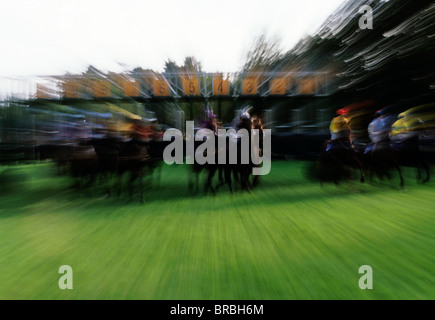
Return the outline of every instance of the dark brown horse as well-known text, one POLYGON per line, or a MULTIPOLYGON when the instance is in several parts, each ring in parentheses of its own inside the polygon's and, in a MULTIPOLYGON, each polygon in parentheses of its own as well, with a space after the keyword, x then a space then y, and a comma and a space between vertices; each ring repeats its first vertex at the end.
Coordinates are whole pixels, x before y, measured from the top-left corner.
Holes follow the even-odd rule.
POLYGON ((151 158, 148 150, 149 146, 148 142, 143 142, 137 139, 129 139, 125 140, 115 136, 106 136, 103 138, 95 139, 90 142, 95 148, 98 161, 98 174, 102 184, 106 186, 107 196, 111 197, 111 190, 114 188, 112 184, 115 179, 119 197, 123 188, 123 180, 124 176, 128 175, 128 188, 130 192, 130 198, 132 198, 134 189, 134 183, 139 181, 140 195, 140 201, 144 203, 144 190, 143 181, 146 167, 150 164, 151 158))
POLYGON ((317 162, 317 168, 321 184, 325 181, 333 181, 336 185, 342 180, 347 180, 352 178, 352 174, 355 169, 360 172, 360 182, 365 182, 365 176, 364 167, 362 159, 362 154, 358 152, 352 147, 348 138, 344 138, 342 139, 338 139, 326 141, 323 147, 317 162))
MULTIPOLYGON (((140 189, 140 201, 144 203, 144 184, 145 168, 149 165, 151 158, 148 149, 148 144, 139 140, 133 139, 121 143, 119 151, 117 174, 118 174, 121 179, 127 172, 128 176, 129 174, 128 185, 130 192, 130 199, 132 198, 134 189, 134 183, 138 180, 140 189)), ((119 180, 119 186, 121 191, 122 183, 122 179, 119 180)))
POLYGON ((389 140, 373 146, 371 151, 367 153, 365 161, 371 177, 375 175, 381 180, 385 177, 391 180, 391 171, 393 170, 397 171, 400 179, 400 187, 404 188, 404 180, 401 167, 409 167, 416 168, 417 172, 417 181, 424 183, 428 182, 430 178, 430 168, 419 152, 419 147, 418 136, 416 136, 403 141, 392 144, 389 140), (425 177, 422 176, 422 171, 425 171, 425 177))

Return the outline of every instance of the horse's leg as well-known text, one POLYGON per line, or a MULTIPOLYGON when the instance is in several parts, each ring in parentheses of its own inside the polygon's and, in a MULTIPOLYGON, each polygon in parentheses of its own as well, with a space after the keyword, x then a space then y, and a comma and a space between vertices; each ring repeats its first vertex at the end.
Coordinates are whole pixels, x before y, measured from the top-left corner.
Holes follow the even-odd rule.
POLYGON ((392 177, 391 170, 393 168, 398 168, 399 175, 401 175, 400 167, 398 163, 395 159, 393 155, 387 151, 383 150, 376 153, 375 160, 373 164, 375 169, 375 173, 379 180, 383 182, 385 177, 390 186, 393 187, 392 177))
POLYGON ((374 155, 370 154, 366 156, 366 158, 367 170, 370 183, 371 182, 373 182, 373 178, 375 173, 373 162, 374 161, 373 156, 374 155))
POLYGON ((259 175, 255 175, 253 179, 252 186, 255 187, 259 184, 259 175))
POLYGON ((56 163, 57 171, 57 175, 60 176, 62 175, 62 164, 61 160, 58 160, 54 163, 56 163))
POLYGON ((401 160, 401 154, 398 152, 392 152, 390 155, 390 161, 392 162, 392 166, 398 171, 400 179, 400 186, 402 190, 404 187, 404 180, 400 166, 401 160))
POLYGON ((214 189, 212 184, 212 180, 216 172, 216 166, 212 165, 209 169, 208 167, 209 171, 208 177, 207 179, 205 192, 207 193, 209 188, 211 190, 214 195, 215 193, 215 189, 214 189))
POLYGON ((238 165, 234 165, 232 169, 234 178, 237 183, 240 184, 239 173, 240 169, 240 165, 236 164, 238 165))
POLYGON ((245 174, 244 169, 245 169, 243 165, 240 165, 240 185, 242 190, 244 190, 246 186, 245 181, 245 174))
POLYGON ((219 182, 218 187, 219 187, 225 184, 224 173, 224 169, 223 165, 218 165, 218 174, 219 182))
POLYGON ((419 160, 420 159, 415 159, 415 165, 417 172, 417 174, 416 179, 418 184, 420 182, 422 178, 421 169, 422 169, 421 164, 419 160))
POLYGON ((93 188, 91 188, 95 179, 94 172, 92 171, 88 173, 87 176, 88 181, 86 183, 86 188, 90 194, 92 189, 93 188))
POLYGON ((149 185, 152 186, 154 181, 154 167, 152 162, 146 164, 142 169, 144 177, 144 179, 147 175, 147 171, 149 174, 149 185))
POLYGON ((144 203, 144 182, 143 180, 144 178, 142 174, 137 178, 139 178, 140 190, 140 199, 141 203, 144 203))
POLYGON ((231 193, 235 193, 234 192, 232 185, 231 172, 232 174, 232 165, 228 164, 227 164, 224 169, 225 179, 225 181, 228 186, 231 193))
POLYGON ((340 172, 342 171, 342 167, 341 169, 337 163, 333 168, 332 175, 333 180, 335 185, 339 185, 340 176, 341 176, 340 172))
POLYGON ((161 170, 162 172, 163 163, 158 160, 157 167, 157 188, 160 188, 161 178, 161 170))
POLYGON ((377 161, 374 162, 374 169, 377 177, 381 182, 383 179, 383 173, 385 166, 381 160, 380 162, 378 158, 377 161))
POLYGON ((75 188, 75 194, 79 197, 81 192, 80 177, 74 176, 72 177, 73 181, 73 185, 72 186, 74 190, 75 188))
MULTIPOLYGON (((392 177, 391 178, 390 167, 386 164, 387 163, 383 164, 383 175, 385 175, 388 180, 391 181, 392 177)), ((394 167, 394 163, 393 161, 393 165, 394 167)))
POLYGON ((417 171, 417 182, 420 182, 420 180, 422 184, 426 183, 429 179, 429 169, 427 165, 420 156, 416 156, 415 160, 415 164, 417 171), (422 171, 423 169, 426 173, 426 176, 424 180, 422 177, 422 171))
POLYGON ((111 196, 110 178, 110 176, 109 172, 105 170, 101 175, 103 185, 104 183, 105 185, 106 193, 105 197, 108 198, 112 197, 111 196))
POLYGON ((374 170, 372 155, 371 152, 370 154, 364 155, 364 161, 363 161, 365 165, 365 175, 367 179, 370 183, 373 182, 373 177, 375 173, 374 170))
POLYGON ((398 163, 397 162, 396 160, 394 163, 394 165, 398 171, 400 179, 400 186, 402 190, 404 187, 404 180, 402 174, 401 169, 398 163))
POLYGON ((129 201, 131 201, 133 197, 134 181, 136 180, 136 176, 134 172, 132 171, 130 172, 129 187, 128 185, 129 191, 129 201))
POLYGON ((217 190, 225 183, 223 177, 223 171, 221 165, 216 164, 217 168, 216 170, 218 174, 218 181, 219 181, 217 185, 216 186, 216 190, 217 190))
POLYGON ((197 193, 199 192, 199 182, 200 172, 202 171, 196 171, 195 174, 195 181, 194 192, 197 193))
POLYGON ((373 155, 373 160, 372 165, 374 172, 379 180, 379 181, 383 181, 385 174, 387 177, 389 180, 389 176, 388 172, 389 166, 387 163, 391 163, 393 167, 394 165, 394 159, 378 152, 374 152, 373 155))
POLYGON ((332 166, 332 178, 334 182, 334 184, 338 186, 339 185, 339 181, 345 169, 343 164, 336 158, 338 157, 333 157, 331 158, 332 166))
POLYGON ((250 164, 248 167, 247 165, 246 172, 246 182, 247 180, 248 191, 252 190, 253 186, 252 182, 251 184, 251 179, 250 179, 252 171, 252 167, 253 168, 250 164))
POLYGON ((207 179, 205 183, 204 190, 206 195, 208 192, 208 190, 210 186, 210 174, 211 174, 209 170, 208 172, 207 179))
POLYGON ((193 192, 194 185, 193 181, 195 177, 193 176, 196 174, 194 165, 191 169, 191 170, 188 171, 188 188, 189 192, 193 192))
POLYGON ((360 171, 360 182, 363 183, 365 182, 365 175, 363 167, 363 164, 357 156, 355 156, 355 161, 360 171))
POLYGON ((124 173, 122 172, 116 172, 115 175, 118 182, 117 189, 117 197, 120 198, 121 196, 124 183, 124 173))
POLYGON ((249 166, 245 165, 243 165, 242 168, 241 180, 242 184, 242 189, 247 191, 250 192, 249 174, 249 166))
POLYGON ((426 177, 422 182, 423 184, 429 181, 430 179, 430 169, 427 163, 419 156, 418 159, 419 162, 424 169, 425 169, 426 173, 426 177))

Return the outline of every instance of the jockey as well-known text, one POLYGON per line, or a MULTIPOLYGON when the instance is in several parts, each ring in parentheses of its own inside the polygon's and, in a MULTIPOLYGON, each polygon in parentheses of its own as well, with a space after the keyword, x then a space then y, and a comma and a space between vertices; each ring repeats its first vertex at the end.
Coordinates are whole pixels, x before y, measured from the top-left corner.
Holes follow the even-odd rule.
POLYGON ((374 101, 370 100, 365 101, 357 102, 347 106, 337 111, 337 114, 344 116, 346 121, 346 126, 349 131, 349 139, 350 145, 353 150, 357 152, 361 152, 365 151, 366 147, 370 141, 369 135, 367 129, 368 125, 373 118, 373 112, 376 112, 373 109, 376 105, 374 101))
POLYGON ((347 139, 349 138, 350 130, 348 126, 348 123, 344 115, 340 115, 334 118, 333 118, 331 122, 329 127, 331 135, 331 140, 343 139, 347 139))
POLYGON ((207 105, 205 108, 205 119, 202 127, 211 130, 217 137, 218 131, 217 115, 213 114, 212 109, 211 111, 207 105))
POLYGON ((412 109, 406 111, 401 113, 396 121, 392 125, 392 129, 390 134, 391 148, 396 151, 410 152, 414 152, 418 147, 418 138, 422 131, 422 122, 421 115, 417 113, 415 114, 411 113, 412 109))
POLYGON ((349 139, 350 131, 347 120, 344 115, 340 115, 333 118, 330 125, 329 129, 331 134, 331 139, 328 144, 325 151, 327 152, 331 152, 338 149, 346 149, 350 148, 350 144, 349 139))
POLYGON ((262 156, 263 140, 263 125, 261 119, 261 118, 255 116, 255 117, 252 118, 252 128, 254 129, 258 129, 259 137, 259 150, 260 156, 262 156))
MULTIPOLYGON (((253 117, 252 118, 252 128, 258 130, 259 138, 258 153, 261 158, 263 155, 263 125, 260 117, 255 116, 253 117)), ((259 184, 259 175, 255 175, 253 178, 252 185, 255 186, 259 184)), ((256 165, 256 167, 259 167, 261 165, 256 165)))
POLYGON ((252 124, 251 117, 249 113, 250 109, 252 109, 252 107, 248 106, 249 107, 245 107, 241 112, 239 118, 239 122, 240 123, 236 124, 236 130, 244 129, 248 130, 249 135, 252 128, 252 124))
POLYGON ((381 109, 375 113, 375 118, 370 123, 368 127, 368 132, 371 143, 368 144, 364 153, 367 154, 377 150, 389 148, 390 138, 390 134, 393 123, 397 117, 393 114, 383 113, 381 109))
MULTIPOLYGON (((251 135, 252 123, 251 116, 248 112, 253 108, 250 106, 248 106, 243 109, 242 110, 239 116, 239 122, 235 125, 235 129, 237 132, 242 129, 243 129, 247 130, 249 147, 251 143, 251 135)), ((241 136, 237 134, 237 144, 240 145, 241 143, 241 136)))
POLYGON ((149 141, 150 138, 152 133, 151 128, 151 127, 146 125, 143 121, 134 119, 132 122, 130 137, 139 141, 145 142, 149 141))

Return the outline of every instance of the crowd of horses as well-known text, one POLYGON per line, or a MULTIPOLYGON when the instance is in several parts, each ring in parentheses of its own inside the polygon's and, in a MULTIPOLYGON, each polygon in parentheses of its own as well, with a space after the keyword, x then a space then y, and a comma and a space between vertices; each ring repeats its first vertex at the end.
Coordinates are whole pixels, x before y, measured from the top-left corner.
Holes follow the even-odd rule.
POLYGON ((414 137, 413 139, 406 142, 407 146, 406 150, 396 150, 390 147, 380 148, 367 154, 364 149, 360 150, 351 147, 349 142, 345 140, 335 142, 342 144, 341 148, 338 148, 331 152, 326 151, 328 147, 332 142, 326 141, 316 163, 316 172, 321 183, 328 181, 333 181, 336 185, 345 180, 355 179, 355 171, 361 183, 367 182, 376 178, 382 180, 392 180, 395 174, 398 178, 400 187, 403 188, 405 184, 402 167, 408 167, 415 168, 417 173, 417 180, 422 183, 427 183, 430 179, 431 170, 429 161, 420 154, 418 138, 414 137))
MULTIPOLYGON (((119 196, 127 190, 131 199, 138 190, 140 202, 144 202, 144 179, 149 176, 145 183, 159 185, 161 169, 164 164, 163 154, 166 147, 170 142, 163 139, 163 130, 153 130, 160 127, 151 124, 142 136, 134 132, 128 136, 106 130, 85 139, 41 143, 32 146, 33 157, 41 161, 51 161, 56 165, 58 174, 72 176, 74 189, 79 194, 97 186, 108 196, 119 196)), ((369 133, 367 129, 372 119, 370 108, 364 108, 364 112, 352 117, 349 109, 347 114, 349 129, 348 135, 332 138, 324 143, 318 154, 316 161, 311 161, 315 166, 315 175, 320 182, 331 181, 337 184, 346 179, 353 179, 356 173, 362 184, 375 177, 382 179, 386 178, 391 179, 396 171, 401 187, 405 184, 402 172, 402 166, 417 168, 417 179, 423 183, 429 181, 431 168, 427 158, 421 152, 421 135, 413 134, 400 143, 400 147, 392 147, 389 139, 370 144, 361 141, 369 141, 369 133)), ((220 164, 218 160, 219 149, 214 150, 216 162, 200 164, 196 161, 190 167, 187 187, 193 193, 200 192, 201 176, 205 176, 203 190, 207 193, 215 193, 222 187, 226 187, 231 193, 240 190, 252 191, 259 183, 259 176, 252 176, 252 169, 256 166, 251 162, 241 162, 241 149, 239 144, 236 163, 230 163, 228 150, 225 164, 220 164), (217 185, 215 181, 216 175, 218 180, 217 185)), ((245 113, 246 117, 241 116, 236 122, 235 129, 259 129, 261 138, 263 128, 260 120, 245 113)), ((203 127, 217 132, 218 124, 214 114, 204 122, 203 127)), ((195 151, 201 142, 195 141, 195 151)), ((261 144, 258 152, 262 153, 261 144)))
MULTIPOLYGON (((171 143, 163 138, 164 132, 158 123, 135 120, 133 124, 128 131, 115 131, 103 127, 96 130, 91 134, 80 134, 67 139, 55 135, 42 138, 38 142, 32 141, 8 144, 0 142, 0 164, 23 162, 33 160, 53 163, 57 175, 63 175, 71 178, 74 192, 78 194, 101 192, 108 197, 119 196, 127 191, 131 199, 138 192, 140 201, 144 203, 144 191, 146 186, 158 187, 160 183, 161 170, 164 163, 163 157, 165 148, 171 143)), ((253 178, 251 174, 253 163, 242 163, 240 145, 238 144, 238 158, 236 163, 230 165, 228 149, 227 153, 227 164, 218 164, 218 149, 214 150, 215 163, 200 164, 196 159, 193 165, 189 166, 189 171, 187 187, 193 194, 202 190, 202 176, 206 176, 204 187, 206 193, 214 193, 221 187, 226 185, 231 192, 241 189, 250 191, 258 182, 258 177, 253 178), (218 175, 219 183, 215 184, 214 179, 218 175)), ((252 118, 248 117, 238 124, 249 132, 254 122, 252 118)), ((207 120, 209 128, 216 132, 218 124, 214 115, 207 120)), ((200 141, 194 141, 194 148, 196 154, 199 149, 200 141)), ((203 122, 196 130, 208 127, 203 122)), ((203 153, 212 152, 207 148, 203 153)))
POLYGON ((126 188, 132 197, 136 188, 139 188, 140 201, 144 202, 144 179, 147 175, 151 177, 155 171, 159 176, 163 161, 162 155, 164 146, 163 141, 150 139, 144 140, 133 138, 127 138, 112 134, 108 134, 101 137, 59 144, 44 144, 36 146, 36 150, 39 160, 50 160, 57 166, 57 174, 72 177, 75 192, 82 193, 96 186, 102 186, 107 197, 114 195, 120 195, 126 188))
MULTIPOLYGON (((97 184, 104 187, 106 195, 110 197, 114 192, 118 197, 124 189, 128 189, 131 198, 138 186, 140 197, 140 201, 144 203, 144 179, 148 176, 147 183, 151 184, 156 181, 155 187, 159 187, 161 171, 164 161, 163 157, 165 149, 171 141, 164 141, 162 131, 151 137, 144 138, 136 135, 125 137, 112 132, 105 132, 105 134, 97 138, 87 139, 64 145, 38 145, 39 160, 49 159, 56 163, 58 172, 71 176, 74 180, 74 186, 78 193, 97 184)), ((226 186, 229 191, 233 193, 238 190, 245 190, 249 192, 259 183, 258 176, 252 176, 252 169, 255 165, 251 161, 245 162, 241 160, 242 156, 241 144, 236 142, 237 152, 237 158, 236 163, 229 163, 229 144, 226 145, 226 160, 224 165, 218 162, 219 152, 217 147, 213 152, 214 163, 207 163, 201 164, 195 159, 193 165, 189 166, 188 182, 187 186, 192 195, 201 191, 214 194, 222 187, 226 186), (203 188, 202 183, 202 176, 205 176, 203 188), (216 175, 218 180, 217 185, 214 180, 216 175)), ((251 129, 251 119, 246 119, 240 123, 247 129, 251 129)), ((203 141, 194 141, 194 154, 199 152, 199 147, 203 141)), ((204 156, 211 150, 202 150, 204 156)), ((234 137, 240 142, 240 138, 234 137)))
MULTIPOLYGON (((161 140, 143 140, 135 138, 125 138, 115 135, 105 135, 107 136, 62 144, 44 144, 36 146, 39 161, 51 161, 56 167, 57 175, 65 175, 72 178, 74 191, 79 194, 97 186, 102 187, 106 197, 119 196, 127 190, 131 199, 138 190, 140 201, 144 203, 144 180, 155 187, 159 187, 161 171, 164 164, 163 151, 169 142, 161 140)), ((188 182, 187 186, 192 193, 199 193, 202 189, 202 175, 206 176, 203 190, 207 193, 214 193, 225 184, 232 193, 238 188, 250 191, 257 184, 258 178, 251 176, 252 164, 217 164, 200 164, 196 161, 189 169, 188 182), (219 182, 215 186, 214 179, 217 175, 219 182)))
MULTIPOLYGON (((135 193, 139 192, 139 200, 144 203, 144 180, 153 187, 159 188, 161 170, 164 164, 163 150, 169 144, 161 139, 144 141, 134 138, 127 139, 116 136, 107 136, 97 139, 89 139, 78 143, 59 145, 38 145, 39 160, 50 160, 56 164, 58 173, 71 176, 74 182, 73 186, 77 193, 85 192, 96 185, 102 186, 104 194, 108 196, 119 196, 124 191, 128 191, 131 200, 135 193)), ((335 149, 331 152, 326 151, 332 141, 326 141, 316 161, 310 162, 316 166, 316 176, 321 183, 329 181, 338 184, 344 180, 355 179, 355 173, 362 184, 374 178, 383 179, 391 179, 395 173, 399 178, 401 187, 405 186, 401 167, 413 167, 417 169, 417 178, 422 184, 430 180, 430 166, 420 153, 418 139, 407 141, 408 147, 406 151, 398 151, 391 148, 383 148, 369 154, 351 147, 345 140, 341 141, 344 147, 335 149)), ((232 192, 243 190, 249 192, 259 185, 259 176, 252 176, 253 163, 241 164, 239 156, 237 164, 219 164, 217 160, 214 164, 200 164, 195 161, 188 169, 187 187, 192 194, 202 192, 214 194, 223 187, 232 192)), ((196 143, 195 148, 200 144, 196 143)))
POLYGON ((435 106, 434 102, 428 103, 424 97, 404 102, 390 105, 377 110, 378 106, 371 100, 360 103, 356 103, 337 111, 337 116, 330 122, 331 140, 325 142, 317 161, 317 171, 321 180, 331 180, 337 183, 341 180, 350 178, 352 171, 358 171, 360 182, 366 182, 368 178, 391 179, 395 173, 399 179, 400 187, 404 187, 403 167, 412 167, 417 169, 417 180, 422 183, 429 182, 431 171, 430 164, 434 162, 435 148, 435 106))

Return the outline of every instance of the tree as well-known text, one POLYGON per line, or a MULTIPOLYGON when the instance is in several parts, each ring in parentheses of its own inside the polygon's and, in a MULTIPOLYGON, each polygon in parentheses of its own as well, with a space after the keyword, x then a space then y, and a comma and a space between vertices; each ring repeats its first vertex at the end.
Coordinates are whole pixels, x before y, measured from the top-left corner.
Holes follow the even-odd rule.
POLYGON ((184 59, 184 64, 182 67, 183 71, 184 71, 187 73, 191 73, 202 72, 202 66, 200 62, 194 57, 193 56, 189 56, 184 59))
POLYGON ((180 67, 176 64, 176 62, 170 59, 165 62, 164 72, 167 73, 176 73, 178 72, 180 67))
POLYGON ((263 33, 254 41, 254 45, 252 50, 248 51, 246 61, 243 67, 243 71, 260 71, 269 69, 277 61, 281 58, 281 54, 280 41, 278 38, 267 39, 266 35, 263 33))

